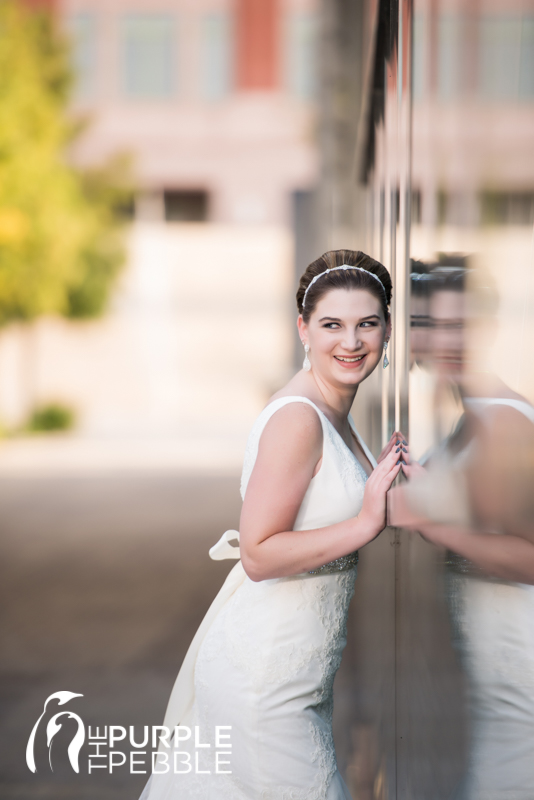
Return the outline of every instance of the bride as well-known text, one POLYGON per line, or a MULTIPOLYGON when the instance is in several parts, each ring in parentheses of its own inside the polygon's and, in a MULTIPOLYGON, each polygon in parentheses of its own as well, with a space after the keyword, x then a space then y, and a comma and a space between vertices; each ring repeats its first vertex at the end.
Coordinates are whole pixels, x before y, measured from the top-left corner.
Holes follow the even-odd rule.
POLYGON ((208 611, 188 651, 173 690, 164 722, 175 741, 161 741, 153 773, 140 800, 350 800, 350 793, 337 768, 332 732, 333 684, 346 641, 346 616, 354 588, 359 550, 385 528, 385 496, 402 466, 408 461, 408 449, 401 433, 396 431, 376 462, 357 432, 349 412, 359 386, 378 366, 391 335, 389 273, 382 265, 360 251, 340 250, 327 252, 307 267, 297 290, 298 329, 305 351, 304 366, 269 402, 255 422, 247 444, 241 484, 243 503, 239 532, 229 530, 210 551, 211 558, 239 558, 208 611))

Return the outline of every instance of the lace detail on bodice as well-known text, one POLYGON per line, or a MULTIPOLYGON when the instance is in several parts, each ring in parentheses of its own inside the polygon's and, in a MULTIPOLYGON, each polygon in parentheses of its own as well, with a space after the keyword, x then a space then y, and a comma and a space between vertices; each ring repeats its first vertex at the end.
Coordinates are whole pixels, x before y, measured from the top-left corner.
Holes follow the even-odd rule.
POLYGON ((334 448, 339 458, 339 462, 342 466, 341 473, 342 480, 346 486, 351 486, 358 482, 366 482, 368 476, 357 458, 325 415, 320 412, 327 424, 327 430, 330 442, 334 448))
MULTIPOLYGON (((342 466, 341 473, 341 478, 345 486, 349 487, 359 481, 367 482, 367 475, 358 460, 326 417, 327 416, 323 415, 329 426, 327 428, 330 442, 335 449, 339 457, 339 462, 342 466)), ((309 571, 309 574, 330 574, 335 572, 349 570, 355 567, 359 560, 359 554, 357 550, 325 564, 315 570, 309 571)), ((323 433, 326 427, 323 424, 323 433)))
POLYGON ((351 569, 357 565, 359 560, 359 554, 357 550, 347 555, 334 560, 314 570, 310 570, 308 574, 330 574, 351 569))

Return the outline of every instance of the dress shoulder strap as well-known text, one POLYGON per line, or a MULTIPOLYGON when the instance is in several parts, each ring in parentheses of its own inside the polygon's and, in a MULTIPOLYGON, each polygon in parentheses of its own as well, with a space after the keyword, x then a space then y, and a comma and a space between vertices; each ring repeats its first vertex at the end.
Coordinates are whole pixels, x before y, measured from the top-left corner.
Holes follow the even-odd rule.
POLYGON ((273 401, 266 406, 257 418, 250 432, 246 448, 241 479, 241 497, 244 499, 246 488, 256 460, 260 439, 264 429, 271 416, 282 407, 290 403, 297 402, 301 402, 312 406, 317 412, 322 424, 324 440, 328 433, 326 417, 314 403, 306 397, 300 396, 285 396, 273 401))
MULTIPOLYGON (((249 479, 255 464, 261 436, 266 424, 273 414, 282 407, 292 402, 301 402, 312 406, 317 412, 323 428, 323 441, 327 441, 328 430, 327 419, 317 406, 309 398, 298 396, 286 396, 269 403, 261 412, 254 423, 248 438, 245 452, 241 482, 241 497, 244 498, 249 479)), ((213 560, 240 559, 240 547, 229 543, 232 541, 239 542, 239 530, 228 530, 222 535, 217 543, 210 549, 209 554, 213 560)))
POLYGON ((534 407, 529 403, 525 401, 509 398, 483 397, 474 397, 472 398, 465 398, 464 403, 468 408, 472 408, 473 411, 492 405, 507 405, 514 408, 528 418, 532 422, 534 423, 534 407))

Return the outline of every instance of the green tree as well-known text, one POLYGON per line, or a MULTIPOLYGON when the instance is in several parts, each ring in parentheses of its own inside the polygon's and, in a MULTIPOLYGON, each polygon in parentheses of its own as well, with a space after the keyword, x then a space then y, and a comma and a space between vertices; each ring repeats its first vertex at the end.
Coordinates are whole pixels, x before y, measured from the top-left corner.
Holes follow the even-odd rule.
POLYGON ((0 0, 0 325, 16 320, 29 321, 43 314, 59 314, 72 317, 95 316, 103 311, 111 287, 123 262, 122 223, 115 209, 125 202, 129 189, 119 162, 93 173, 83 173, 69 165, 66 155, 68 146, 80 130, 67 111, 73 82, 67 40, 61 35, 52 16, 47 13, 31 11, 13 0, 0 0))

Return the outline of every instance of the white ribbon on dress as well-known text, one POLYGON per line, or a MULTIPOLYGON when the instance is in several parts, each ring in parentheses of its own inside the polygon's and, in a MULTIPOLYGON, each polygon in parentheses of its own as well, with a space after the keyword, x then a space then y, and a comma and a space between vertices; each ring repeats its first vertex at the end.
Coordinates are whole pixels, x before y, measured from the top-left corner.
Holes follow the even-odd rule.
MULTIPOLYGON (((205 615, 188 649, 172 690, 163 724, 173 735, 175 726, 181 725, 190 727, 195 696, 194 685, 194 672, 199 649, 211 625, 225 604, 245 580, 246 575, 240 560, 230 571, 222 586, 205 615)), ((213 560, 240 559, 240 548, 229 544, 230 541, 239 540, 239 532, 235 530, 227 530, 209 551, 209 555, 213 560)), ((158 800, 163 797, 169 777, 162 774, 153 773, 148 800, 158 800)), ((161 741, 157 752, 169 754, 169 750, 161 741)), ((164 761, 157 761, 156 766, 161 765, 164 761)))
POLYGON ((239 532, 235 530, 228 530, 223 534, 219 540, 209 551, 209 555, 213 560, 236 559, 240 559, 240 548, 229 544, 230 541, 235 540, 239 541, 239 532))

